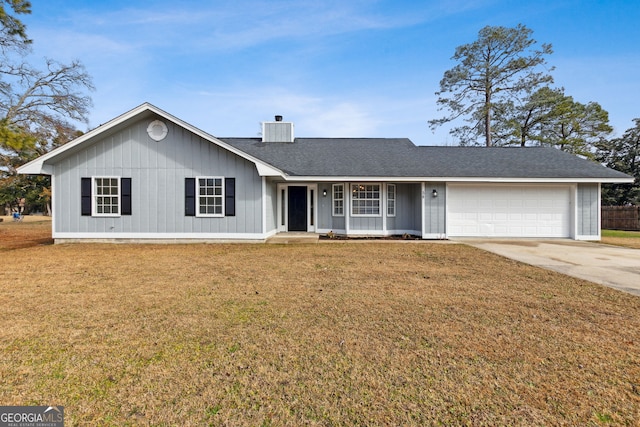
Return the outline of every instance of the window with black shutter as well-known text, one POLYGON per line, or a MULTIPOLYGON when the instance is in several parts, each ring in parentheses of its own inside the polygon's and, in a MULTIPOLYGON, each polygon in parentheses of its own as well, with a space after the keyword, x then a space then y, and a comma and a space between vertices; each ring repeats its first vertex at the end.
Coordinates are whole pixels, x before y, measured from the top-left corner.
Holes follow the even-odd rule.
POLYGON ((185 216, 214 217, 235 216, 236 212, 235 195, 235 178, 211 177, 197 177, 195 178, 185 178, 185 216))
POLYGON ((91 216, 92 212, 92 197, 91 193, 92 185, 91 178, 81 178, 81 216, 91 216))
POLYGON ((81 180, 81 216, 111 216, 132 215, 132 201, 131 197, 132 191, 131 178, 109 177, 83 177, 81 180))
POLYGON ((225 178, 225 216, 235 216, 235 178, 225 178))
POLYGON ((196 182, 195 178, 185 178, 185 216, 196 216, 196 182))
POLYGON ((132 210, 131 187, 131 178, 121 178, 120 182, 121 192, 121 215, 132 215, 132 210))

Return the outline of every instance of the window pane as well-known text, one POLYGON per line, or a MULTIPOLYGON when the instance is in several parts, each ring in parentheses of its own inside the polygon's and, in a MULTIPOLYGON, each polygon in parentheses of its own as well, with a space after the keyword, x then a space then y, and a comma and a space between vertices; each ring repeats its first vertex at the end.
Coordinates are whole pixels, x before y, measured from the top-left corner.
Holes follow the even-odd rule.
POLYGON ((395 216, 396 212, 395 211, 396 187, 394 184, 393 184, 389 184, 387 187, 387 215, 391 216, 395 216))
POLYGON ((356 185, 352 185, 352 215, 366 215, 375 216, 380 215, 380 184, 358 184, 356 185))
POLYGON ((118 215, 120 210, 119 205, 120 201, 119 194, 119 178, 112 178, 96 177, 94 180, 94 213, 97 215, 118 215))
POLYGON ((210 178, 199 178, 198 183, 199 187, 198 192, 200 196, 198 200, 199 207, 198 212, 203 215, 223 215, 223 205, 224 201, 222 196, 223 194, 223 178, 218 178, 212 177, 210 178))
POLYGON ((340 216, 344 215, 343 205, 344 195, 344 186, 340 184, 333 184, 333 216, 340 216))

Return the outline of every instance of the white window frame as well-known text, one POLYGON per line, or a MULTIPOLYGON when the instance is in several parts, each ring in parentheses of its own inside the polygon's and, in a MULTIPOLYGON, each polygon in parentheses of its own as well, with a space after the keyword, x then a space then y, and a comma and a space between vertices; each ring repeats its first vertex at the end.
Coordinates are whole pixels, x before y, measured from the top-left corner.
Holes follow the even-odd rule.
POLYGON ((344 217, 345 213, 344 187, 345 188, 344 184, 332 184, 332 216, 339 217, 344 217), (336 194, 338 191, 342 197, 337 197, 336 194), (339 207, 336 202, 341 202, 339 207))
POLYGON ((396 199, 397 192, 395 184, 387 184, 386 201, 387 217, 396 217, 396 203, 397 197, 396 199))
POLYGON ((314 232, 316 229, 318 208, 317 207, 317 185, 307 185, 307 232, 314 232))
POLYGON ((351 183, 350 199, 351 215, 353 217, 382 217, 382 204, 383 200, 382 193, 382 183, 351 183), (375 202, 377 202, 377 213, 355 213, 356 208, 360 209, 359 202, 361 201, 370 201, 373 208, 375 202), (366 194, 370 192, 372 193, 377 191, 378 198, 366 197, 366 194), (355 195, 361 192, 364 192, 365 196, 364 198, 356 198, 355 195), (366 187, 372 187, 370 191, 366 187), (376 191, 373 187, 377 187, 376 191))
POLYGON ((200 176, 196 178, 196 217, 224 217, 225 207, 225 178, 222 176, 200 176), (220 199, 220 213, 201 213, 201 197, 211 197, 220 199), (220 194, 202 195, 200 193, 201 187, 200 180, 210 180, 210 179, 214 180, 214 192, 216 187, 215 184, 215 180, 220 180, 220 194))
MULTIPOLYGON (((121 184, 119 176, 91 176, 92 186, 92 216, 99 217, 120 217, 122 208, 121 203, 121 184), (116 186, 117 194, 99 194, 98 180, 105 180, 107 179, 111 180, 116 179, 116 186), (117 213, 108 212, 110 213, 99 212, 99 207, 104 207, 106 203, 99 203, 99 200, 105 197, 116 198, 117 213)), ((109 206, 114 206, 114 204, 110 202, 109 206)), ((100 186, 102 189, 104 186, 100 186)))

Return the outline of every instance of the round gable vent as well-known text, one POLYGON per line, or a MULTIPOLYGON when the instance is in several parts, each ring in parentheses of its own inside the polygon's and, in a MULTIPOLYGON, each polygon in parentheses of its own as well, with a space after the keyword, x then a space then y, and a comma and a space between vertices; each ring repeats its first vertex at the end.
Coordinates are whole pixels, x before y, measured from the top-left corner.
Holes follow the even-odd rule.
POLYGON ((154 120, 149 124, 147 128, 147 132, 150 137, 151 138, 156 141, 160 141, 164 139, 168 133, 168 129, 165 123, 159 120, 154 120))

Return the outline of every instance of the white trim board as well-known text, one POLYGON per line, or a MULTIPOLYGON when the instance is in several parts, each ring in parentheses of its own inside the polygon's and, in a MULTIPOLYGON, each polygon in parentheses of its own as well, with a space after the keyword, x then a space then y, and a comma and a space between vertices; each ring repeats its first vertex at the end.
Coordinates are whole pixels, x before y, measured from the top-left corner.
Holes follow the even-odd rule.
POLYGON ((52 234, 53 239, 129 239, 142 240, 149 239, 172 240, 176 239, 185 240, 219 240, 223 239, 232 240, 263 240, 277 233, 274 231, 267 233, 137 233, 115 232, 102 232, 98 233, 88 232, 63 232, 52 234))

